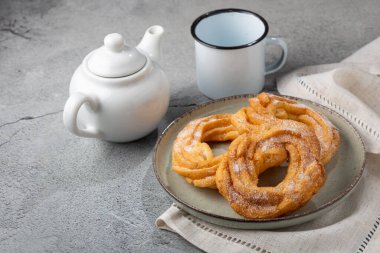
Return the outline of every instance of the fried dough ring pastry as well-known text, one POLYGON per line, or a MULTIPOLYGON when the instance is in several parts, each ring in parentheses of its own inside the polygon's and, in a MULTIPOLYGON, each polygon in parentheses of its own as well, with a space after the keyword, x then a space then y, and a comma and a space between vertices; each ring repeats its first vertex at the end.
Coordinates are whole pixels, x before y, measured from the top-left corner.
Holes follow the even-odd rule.
POLYGON ((221 142, 234 140, 239 134, 235 127, 231 123, 231 114, 220 114, 194 120, 189 123, 181 130, 176 139, 173 146, 172 157, 172 169, 177 173, 185 177, 186 181, 198 187, 216 188, 215 181, 215 173, 224 155, 214 156, 211 147, 205 142, 221 142))
POLYGON ((283 121, 278 121, 270 127, 272 128, 254 134, 250 133, 246 133, 241 135, 232 142, 227 153, 216 173, 216 181, 217 187, 220 193, 230 204, 233 209, 239 214, 247 218, 254 219, 272 218, 281 216, 298 209, 309 201, 314 194, 321 188, 325 181, 325 173, 323 165, 319 160, 320 152, 319 143, 314 133, 305 125, 294 121, 287 122, 283 121), (258 177, 262 170, 263 160, 261 152, 269 145, 274 145, 283 146, 289 155, 289 164, 286 177, 276 187, 258 187, 258 177))
POLYGON ((340 137, 338 131, 329 120, 312 109, 293 100, 266 93, 261 93, 257 96, 249 99, 250 107, 242 108, 232 119, 233 124, 242 132, 255 131, 257 125, 265 123, 273 124, 276 119, 286 119, 301 122, 309 126, 315 133, 320 143, 321 153, 321 160, 324 164, 328 163, 338 150, 340 141, 340 137))

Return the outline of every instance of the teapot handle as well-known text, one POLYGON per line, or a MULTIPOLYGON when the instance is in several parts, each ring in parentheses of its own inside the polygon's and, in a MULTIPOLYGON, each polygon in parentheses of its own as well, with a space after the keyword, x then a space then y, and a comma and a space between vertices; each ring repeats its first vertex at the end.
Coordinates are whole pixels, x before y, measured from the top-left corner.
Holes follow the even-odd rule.
POLYGON ((92 126, 87 126, 83 129, 80 129, 77 124, 77 118, 79 110, 83 104, 87 103, 93 111, 97 110, 99 106, 95 100, 88 96, 81 93, 75 93, 70 96, 65 105, 63 115, 63 121, 65 126, 69 131, 75 135, 83 137, 101 138, 101 134, 99 130, 92 126))

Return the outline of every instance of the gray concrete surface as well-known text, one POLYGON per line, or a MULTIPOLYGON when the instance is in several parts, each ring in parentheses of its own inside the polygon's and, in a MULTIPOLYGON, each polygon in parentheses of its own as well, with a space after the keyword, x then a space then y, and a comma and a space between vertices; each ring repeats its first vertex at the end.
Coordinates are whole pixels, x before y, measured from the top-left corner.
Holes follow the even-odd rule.
MULTIPOLYGON (((170 0, 148 1, 54 0, 24 1, 0 0, 0 232, 0 252, 199 252, 197 248, 172 233, 157 230, 154 226, 154 220, 172 203, 156 181, 151 164, 152 149, 158 135, 170 122, 195 104, 208 101, 196 88, 193 41, 188 28, 195 18, 206 11, 226 7, 246 8, 262 14, 269 22, 271 35, 283 35, 289 43, 289 60, 280 74, 300 66, 335 62, 339 61, 380 34, 380 0, 352 1, 334 1, 296 0, 274 1, 188 1, 170 0), (116 144, 75 137, 65 130, 62 123, 62 110, 68 95, 68 86, 72 73, 89 51, 101 44, 104 36, 111 32, 121 32, 127 39, 129 45, 136 45, 141 38, 146 28, 154 24, 165 26, 166 34, 163 43, 164 58, 162 66, 171 82, 171 107, 156 132, 134 143, 116 144)), ((268 78, 268 85, 273 84, 273 76, 268 78)))

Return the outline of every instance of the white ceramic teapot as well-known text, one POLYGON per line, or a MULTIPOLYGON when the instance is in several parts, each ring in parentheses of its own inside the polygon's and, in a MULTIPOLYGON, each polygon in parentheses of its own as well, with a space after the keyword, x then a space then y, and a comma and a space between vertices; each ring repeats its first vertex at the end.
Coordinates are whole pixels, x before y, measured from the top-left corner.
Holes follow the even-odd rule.
POLYGON ((114 142, 126 142, 138 139, 148 134, 155 129, 167 110, 169 102, 169 83, 164 73, 156 62, 159 58, 161 49, 160 40, 164 30, 161 26, 153 26, 148 28, 140 44, 135 48, 127 47, 121 35, 116 33, 110 34, 105 37, 103 46, 89 53, 75 72, 70 82, 70 96, 65 105, 63 116, 63 123, 69 131, 77 136, 97 138, 114 142))

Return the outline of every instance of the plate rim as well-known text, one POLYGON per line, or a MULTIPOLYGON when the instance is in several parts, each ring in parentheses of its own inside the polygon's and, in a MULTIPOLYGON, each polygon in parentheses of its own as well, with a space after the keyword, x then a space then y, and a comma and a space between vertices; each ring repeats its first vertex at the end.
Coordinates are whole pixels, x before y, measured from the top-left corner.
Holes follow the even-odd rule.
MULTIPOLYGON (((344 121, 351 128, 358 139, 360 141, 363 160, 360 166, 361 166, 360 170, 348 187, 340 194, 331 200, 323 204, 314 210, 301 213, 290 216, 283 216, 275 218, 257 219, 248 219, 227 217, 202 210, 182 200, 168 189, 159 175, 158 170, 158 166, 156 163, 157 151, 162 140, 173 125, 185 117, 192 114, 195 111, 213 104, 225 101, 241 99, 246 99, 257 96, 255 94, 244 94, 240 95, 236 95, 213 100, 205 102, 196 106, 190 110, 183 113, 171 122, 162 132, 155 143, 152 160, 153 160, 153 166, 155 175, 161 186, 174 200, 187 207, 201 214, 224 220, 241 223, 250 223, 254 224, 261 223, 261 224, 285 221, 303 218, 319 212, 336 203, 338 203, 353 191, 362 177, 367 159, 365 149, 364 143, 360 135, 354 126, 345 118, 339 113, 325 106, 313 101, 292 96, 276 94, 274 95, 295 100, 300 102, 305 101, 328 111, 344 121)), ((265 92, 269 94, 273 92, 265 92)))

